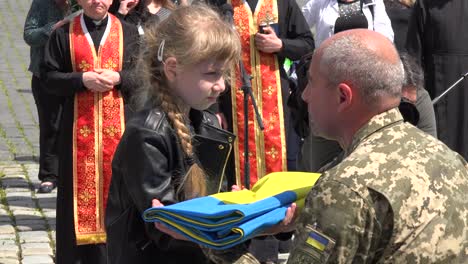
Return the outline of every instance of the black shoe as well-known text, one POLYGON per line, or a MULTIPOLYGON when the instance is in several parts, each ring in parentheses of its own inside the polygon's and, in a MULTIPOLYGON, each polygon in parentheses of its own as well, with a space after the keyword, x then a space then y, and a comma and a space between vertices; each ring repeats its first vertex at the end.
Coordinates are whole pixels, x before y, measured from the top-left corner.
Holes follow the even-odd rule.
POLYGON ((51 193, 56 187, 56 182, 52 181, 44 181, 43 183, 42 181, 37 191, 37 193, 51 193), (52 183, 50 184, 43 184, 45 183, 52 183))

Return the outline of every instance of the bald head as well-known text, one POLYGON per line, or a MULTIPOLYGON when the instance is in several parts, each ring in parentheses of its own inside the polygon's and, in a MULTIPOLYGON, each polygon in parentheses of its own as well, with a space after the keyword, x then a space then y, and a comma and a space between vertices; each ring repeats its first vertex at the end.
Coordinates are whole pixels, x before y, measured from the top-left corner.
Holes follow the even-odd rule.
POLYGON ((332 36, 326 40, 321 45, 318 50, 322 50, 326 49, 330 46, 337 46, 332 43, 347 40, 351 41, 353 45, 356 45, 362 48, 366 49, 374 55, 379 57, 392 63, 399 63, 399 55, 392 42, 387 38, 383 35, 374 31, 369 30, 365 29, 354 29, 350 30, 343 31, 332 36))
POLYGON ((338 33, 323 42, 315 54, 314 58, 319 60, 320 70, 321 74, 324 74, 331 84, 346 83, 358 89, 363 101, 373 107, 385 101, 394 101, 397 106, 400 99, 404 74, 399 55, 393 44, 384 36, 376 32, 364 29, 355 29, 338 33))

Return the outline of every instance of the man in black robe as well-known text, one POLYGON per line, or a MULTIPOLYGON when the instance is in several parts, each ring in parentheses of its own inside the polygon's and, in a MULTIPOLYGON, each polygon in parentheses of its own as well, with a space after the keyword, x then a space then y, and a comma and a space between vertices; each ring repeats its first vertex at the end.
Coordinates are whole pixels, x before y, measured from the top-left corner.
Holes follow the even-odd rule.
MULTIPOLYGON (((70 25, 66 24, 53 32, 46 46, 43 70, 47 79, 47 86, 48 92, 64 98, 64 106, 60 134, 59 147, 60 151, 59 170, 60 177, 58 181, 58 186, 56 221, 56 263, 72 264, 77 263, 89 264, 96 263, 106 263, 106 253, 105 244, 101 242, 84 244, 77 241, 74 211, 74 194, 73 155, 77 148, 73 149, 73 133, 75 106, 75 96, 86 91, 99 92, 105 92, 115 89, 120 90, 123 95, 124 102, 127 102, 132 93, 130 84, 131 80, 129 70, 135 57, 135 53, 138 49, 138 33, 136 27, 122 22, 121 26, 122 30, 121 34, 123 43, 122 71, 101 70, 74 72, 70 44, 70 25)), ((96 55, 101 56, 100 44, 106 33, 107 25, 111 19, 107 12, 112 0, 77 0, 78 4, 84 9, 82 29, 88 37, 88 41, 93 44, 96 55)))
MULTIPOLYGON (((299 151, 300 139, 294 130, 291 122, 290 113, 287 103, 291 90, 290 83, 287 72, 283 66, 287 58, 293 61, 295 61, 314 50, 314 41, 308 25, 297 3, 293 0, 277 0, 272 2, 277 5, 278 15, 277 20, 277 24, 274 23, 271 28, 267 28, 262 32, 258 32, 253 39, 254 48, 265 54, 275 54, 279 71, 280 84, 278 87, 280 95, 282 98, 282 106, 284 122, 285 143, 286 151, 287 170, 296 170, 296 158, 299 151)), ((278 245, 278 241, 269 235, 263 240, 254 239, 251 245, 251 250, 260 261, 276 261, 278 256, 278 246, 280 247, 280 251, 287 251, 287 243, 282 243, 278 245)), ((244 3, 239 4, 238 1, 212 0, 208 3, 221 7, 225 14, 229 15, 225 7, 224 3, 229 2, 234 8, 234 22, 236 25, 236 17, 241 17, 248 13, 241 12, 240 5, 247 4, 250 8, 250 15, 258 18, 257 14, 262 12, 262 5, 265 5, 266 0, 249 0, 244 3)), ((228 92, 222 97, 219 105, 220 111, 226 119, 228 128, 233 130, 233 126, 237 126, 233 120, 233 109, 241 110, 233 106, 232 101, 232 94, 228 92)), ((234 169, 232 165, 229 172, 228 185, 229 187, 236 182, 234 169)), ((253 50, 243 49, 244 56, 253 56, 253 50)), ((263 113, 264 123, 266 128, 271 120, 267 120, 267 116, 263 113)), ((253 83, 259 78, 258 74, 252 73, 253 83)), ((260 168, 255 178, 259 178, 263 177, 260 168)), ((258 153, 257 158, 261 159, 266 153, 258 153)), ((268 15, 268 10, 266 16, 270 15, 273 20, 275 20, 273 12, 268 15)), ((262 133, 264 134, 269 133, 267 128, 262 133)), ((243 27, 238 25, 236 30, 240 30, 243 27)), ((238 134, 245 133, 240 128, 238 134)), ((255 135, 249 134, 249 138, 255 137, 255 135)), ((257 60, 255 66, 260 67, 257 60)), ((281 120, 273 120, 278 124, 281 120)), ((252 180, 250 180, 250 187, 252 187, 252 180)), ((264 92, 268 87, 263 87, 264 92)), ((243 141, 236 144, 242 145, 243 141)), ((262 112, 261 105, 259 111, 262 112)), ((236 81, 232 80, 231 84, 236 81)), ((242 163, 239 167, 243 167, 242 163)), ((260 24, 260 21, 255 22, 260 24)))
MULTIPOLYGON (((468 71, 468 35, 464 33, 468 28, 468 0, 419 0, 415 4, 408 31, 407 40, 407 51, 419 59, 425 72, 425 86, 432 98, 439 96, 457 80, 468 71)), ((459 153, 468 160, 468 81, 465 80, 434 105, 437 125, 437 133, 440 140, 459 153)))

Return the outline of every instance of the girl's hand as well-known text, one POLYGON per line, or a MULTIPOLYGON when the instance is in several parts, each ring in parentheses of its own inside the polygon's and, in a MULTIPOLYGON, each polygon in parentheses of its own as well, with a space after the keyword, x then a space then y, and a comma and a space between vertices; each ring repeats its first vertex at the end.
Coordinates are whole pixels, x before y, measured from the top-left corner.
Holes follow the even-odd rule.
MULTIPOLYGON (((176 232, 170 229, 164 224, 156 222, 157 223, 154 223, 155 228, 164 233, 169 235, 175 239, 189 241, 189 239, 188 239, 176 232)), ((165 206, 157 199, 153 199, 152 202, 152 207, 160 207, 165 206)))
MULTIPOLYGON (((241 191, 242 189, 240 186, 236 185, 232 185, 231 190, 233 192, 241 191)), ((244 187, 243 189, 245 189, 244 187)))
POLYGON ((287 210, 284 219, 279 223, 265 230, 261 235, 273 235, 275 234, 289 232, 294 231, 295 227, 295 221, 298 215, 297 207, 296 203, 292 203, 291 205, 287 210))

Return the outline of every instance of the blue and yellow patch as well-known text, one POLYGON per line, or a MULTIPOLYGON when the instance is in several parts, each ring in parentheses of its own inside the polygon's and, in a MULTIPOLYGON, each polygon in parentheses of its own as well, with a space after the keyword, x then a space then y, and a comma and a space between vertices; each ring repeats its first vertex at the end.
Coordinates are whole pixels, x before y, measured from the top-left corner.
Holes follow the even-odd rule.
POLYGON ((315 262, 325 263, 329 258, 332 253, 335 246, 335 240, 326 235, 319 231, 315 225, 308 225, 304 228, 308 235, 303 243, 298 246, 298 250, 292 254, 293 258, 308 259, 310 263, 317 263, 315 262))
POLYGON ((327 247, 330 242, 329 239, 326 238, 314 230, 315 231, 313 231, 309 233, 309 237, 307 238, 306 243, 310 245, 320 251, 324 251, 327 247))

